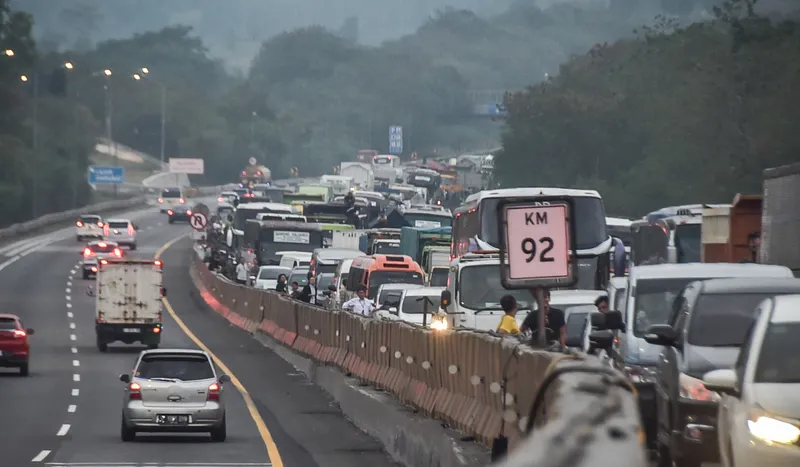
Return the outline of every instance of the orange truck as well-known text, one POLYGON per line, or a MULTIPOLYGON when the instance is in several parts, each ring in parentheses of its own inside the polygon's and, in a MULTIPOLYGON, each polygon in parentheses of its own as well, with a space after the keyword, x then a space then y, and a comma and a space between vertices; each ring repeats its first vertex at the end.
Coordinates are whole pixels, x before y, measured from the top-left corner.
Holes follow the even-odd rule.
POLYGON ((762 218, 762 195, 746 195, 736 194, 731 207, 723 207, 707 208, 703 210, 702 215, 701 239, 702 245, 702 261, 706 263, 723 262, 735 263, 740 262, 757 262, 762 218))

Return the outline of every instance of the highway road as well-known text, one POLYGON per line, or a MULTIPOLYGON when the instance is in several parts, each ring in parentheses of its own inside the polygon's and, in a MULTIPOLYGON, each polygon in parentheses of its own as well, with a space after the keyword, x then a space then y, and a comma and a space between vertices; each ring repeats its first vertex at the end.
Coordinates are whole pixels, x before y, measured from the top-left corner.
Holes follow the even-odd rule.
POLYGON ((33 328, 30 377, 19 377, 14 369, 0 369, 0 465, 12 467, 31 465, 72 466, 261 466, 343 467, 357 465, 394 466, 378 442, 364 434, 343 417, 334 401, 296 370, 250 336, 207 309, 194 292, 187 275, 191 241, 182 237, 191 231, 186 224, 167 225, 166 217, 152 209, 128 215, 141 227, 137 240, 139 248, 130 256, 151 257, 160 253, 169 297, 161 347, 200 347, 210 350, 234 379, 227 389, 228 438, 225 443, 211 443, 206 435, 143 435, 128 444, 120 441, 120 418, 123 387, 117 376, 130 370, 141 347, 113 344, 105 355, 96 350, 94 332, 94 301, 84 293, 91 281, 82 281, 79 263, 81 247, 68 228, 37 237, 0 246, 0 312, 18 313, 26 327, 33 328))

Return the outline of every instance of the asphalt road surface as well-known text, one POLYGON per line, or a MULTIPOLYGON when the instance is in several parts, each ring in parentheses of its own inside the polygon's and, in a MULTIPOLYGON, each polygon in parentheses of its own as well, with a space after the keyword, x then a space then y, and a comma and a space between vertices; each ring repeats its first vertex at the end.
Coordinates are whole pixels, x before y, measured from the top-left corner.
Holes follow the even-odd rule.
POLYGON ((170 243, 162 255, 169 306, 165 318, 161 348, 206 347, 225 365, 238 384, 226 387, 228 436, 225 443, 212 443, 206 435, 140 435, 135 442, 124 443, 119 439, 123 386, 117 376, 129 371, 142 347, 112 344, 104 355, 96 349, 94 331, 94 300, 84 292, 93 281, 82 280, 79 264, 81 247, 70 228, 0 246, 0 312, 18 313, 26 327, 32 328, 30 376, 20 377, 14 369, 0 369, 0 465, 11 467, 32 465, 125 467, 130 466, 284 466, 297 467, 394 466, 380 445, 346 420, 330 397, 267 348, 205 307, 188 279, 188 263, 192 245, 188 239, 169 242, 191 231, 186 224, 167 225, 165 215, 153 208, 115 217, 131 217, 141 228, 137 235, 138 249, 129 256, 152 257, 170 243))

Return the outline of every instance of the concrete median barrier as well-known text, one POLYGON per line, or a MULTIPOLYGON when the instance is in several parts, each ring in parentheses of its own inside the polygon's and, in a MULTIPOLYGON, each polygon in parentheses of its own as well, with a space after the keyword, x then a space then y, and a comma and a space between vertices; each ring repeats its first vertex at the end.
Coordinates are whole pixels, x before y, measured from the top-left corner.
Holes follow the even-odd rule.
MULTIPOLYGON (((204 301, 230 322, 254 334, 269 336, 275 350, 331 393, 356 425, 381 440, 394 458, 406 465, 487 465, 489 447, 499 438, 508 440, 512 457, 521 449, 528 450, 531 438, 524 435, 530 419, 539 441, 539 432, 550 433, 566 421, 586 415, 574 408, 608 403, 616 411, 603 429, 626 435, 613 439, 645 459, 638 436, 639 422, 635 398, 621 383, 612 390, 603 392, 603 382, 612 385, 625 380, 622 375, 593 357, 564 355, 536 350, 515 340, 490 333, 466 330, 437 331, 403 322, 369 319, 346 312, 331 311, 293 300, 272 291, 257 290, 221 280, 213 274, 196 254, 192 254, 190 276, 204 301), (376 388, 401 405, 412 409, 415 416, 436 420, 442 426, 456 430, 460 435, 419 435, 433 429, 416 418, 399 423, 395 414, 367 411, 377 396, 358 400, 357 391, 346 390, 341 382, 348 378, 355 379, 359 386, 376 388), (582 366, 578 382, 557 378, 547 385, 535 414, 530 413, 541 387, 550 375, 574 372, 562 370, 566 366, 582 366), (479 449, 469 455, 458 441, 472 441, 479 449), (386 425, 384 417, 395 419, 392 425, 386 425), (575 397, 581 404, 572 405, 575 397)), ((572 465, 544 463, 530 465, 572 465)))

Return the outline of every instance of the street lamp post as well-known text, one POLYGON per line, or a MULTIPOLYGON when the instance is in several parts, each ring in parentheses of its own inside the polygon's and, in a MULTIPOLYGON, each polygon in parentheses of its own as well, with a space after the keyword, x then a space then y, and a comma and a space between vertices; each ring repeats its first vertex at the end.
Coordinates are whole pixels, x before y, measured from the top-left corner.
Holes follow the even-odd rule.
POLYGON ((139 73, 134 73, 133 78, 138 81, 139 81, 146 77, 160 88, 160 112, 161 116, 160 129, 160 161, 163 169, 165 162, 165 149, 166 127, 166 100, 167 90, 165 85, 149 76, 150 72, 148 67, 141 68, 139 73))
MULTIPOLYGON (((38 213, 38 176, 39 172, 37 164, 38 160, 38 108, 39 86, 39 76, 37 71, 33 71, 30 76, 21 74, 20 79, 23 83, 32 82, 33 89, 32 112, 32 157, 34 169, 32 183, 33 187, 32 200, 32 218, 36 218, 38 213)), ((10 54, 8 49, 5 54, 9 56, 13 56, 13 50, 10 54)))

